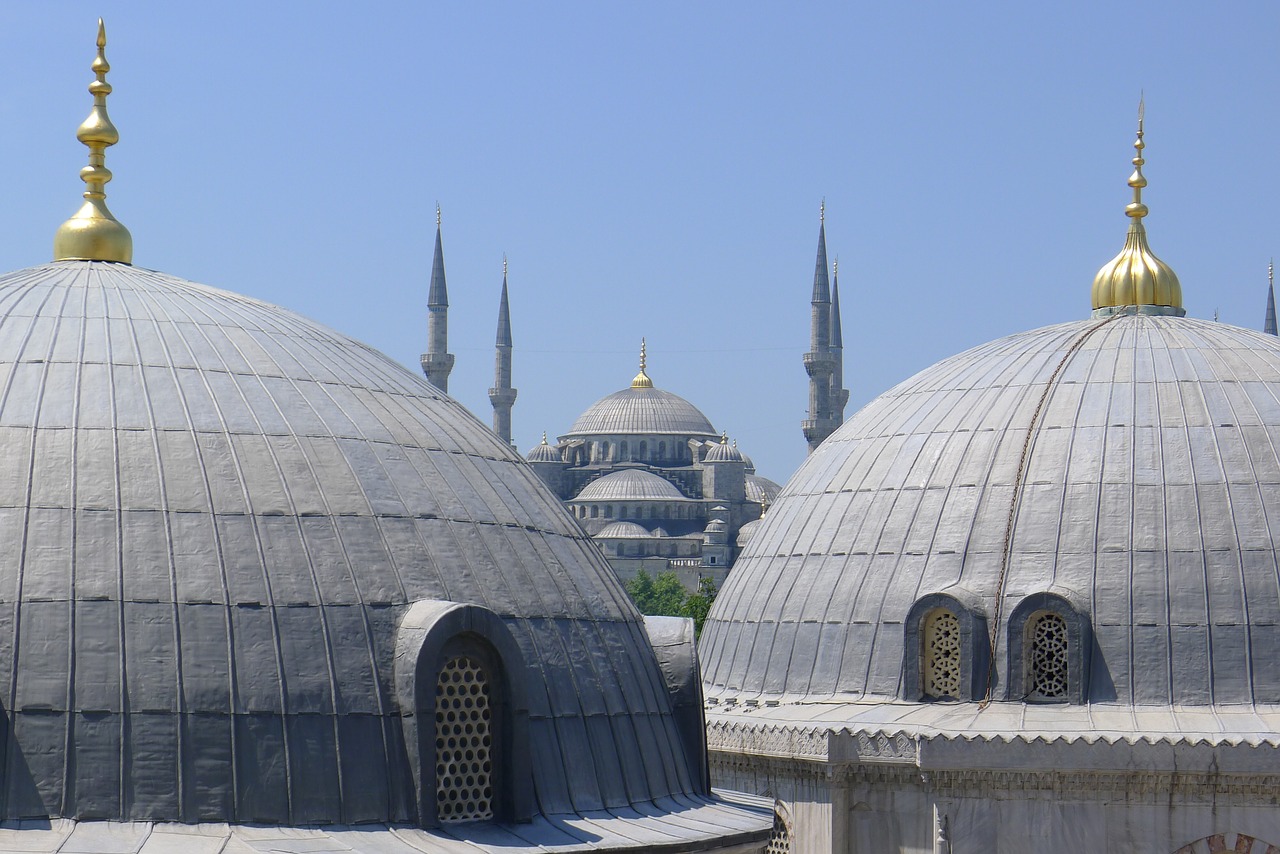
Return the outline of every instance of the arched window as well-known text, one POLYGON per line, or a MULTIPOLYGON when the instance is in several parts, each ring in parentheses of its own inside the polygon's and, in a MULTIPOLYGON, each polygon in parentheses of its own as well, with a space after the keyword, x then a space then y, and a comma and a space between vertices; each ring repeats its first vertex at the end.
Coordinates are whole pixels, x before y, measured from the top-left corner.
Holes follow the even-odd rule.
POLYGON ((639 444, 639 458, 643 460, 647 459, 648 452, 648 448, 647 441, 642 440, 639 444))
POLYGON ((613 518, 613 508, 611 504, 606 504, 604 510, 604 514, 605 518, 613 518))
POLYGON ((1092 641, 1088 612, 1065 595, 1044 592, 1027 595, 1010 613, 1008 624, 1008 699, 1036 702, 1081 704, 1088 701, 1089 691, 1087 682, 1092 641))
POLYGON ((944 591, 922 595, 912 606, 904 619, 903 698, 910 701, 933 701, 944 700, 977 701, 985 698, 990 680, 991 646, 981 598, 958 586, 952 586, 944 591))
POLYGON ((440 670, 437 681, 435 711, 436 731, 436 783, 437 819, 443 823, 490 819, 494 817, 493 710, 491 678, 480 662, 467 655, 459 655, 449 659, 440 670))
POLYGON ((1066 622, 1060 615, 1050 612, 1043 612, 1033 617, 1027 624, 1028 671, 1027 686, 1031 697, 1055 701, 1067 700, 1070 682, 1069 673, 1068 642, 1066 622))
POLYGON ((415 785, 419 824, 427 828, 450 822, 493 820, 507 822, 529 820, 533 811, 533 785, 528 738, 528 708, 524 656, 502 619, 484 607, 437 600, 418 600, 408 607, 397 630, 394 678, 408 760, 415 785))
POLYGON ((618 518, 625 519, 627 515, 627 507, 625 504, 619 506, 618 514, 618 518))
POLYGON ((620 442, 619 447, 619 460, 627 460, 629 447, 626 440, 620 442))
POLYGON ((658 461, 665 461, 666 457, 666 446, 665 441, 660 441, 658 444, 658 461))
POLYGON ((605 441, 600 444, 601 450, 600 462, 606 462, 610 461, 610 442, 605 441))
POLYGON ((930 612, 924 621, 923 656, 921 672, 925 695, 934 699, 959 699, 962 680, 962 649, 960 639, 960 623, 955 614, 942 607, 930 612))
POLYGON ((599 514, 599 505, 592 505, 590 514, 591 518, 598 518, 599 514))
POLYGON ((781 815, 775 812, 772 832, 764 850, 766 854, 789 854, 792 850, 790 829, 781 815))

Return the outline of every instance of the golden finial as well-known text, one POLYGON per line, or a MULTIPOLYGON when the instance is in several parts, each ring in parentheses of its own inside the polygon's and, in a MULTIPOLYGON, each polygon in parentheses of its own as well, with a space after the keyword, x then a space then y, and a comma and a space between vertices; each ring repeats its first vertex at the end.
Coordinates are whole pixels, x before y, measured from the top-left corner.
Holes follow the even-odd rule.
POLYGON ((541 445, 548 445, 547 433, 543 430, 541 445))
POLYGON ((653 388, 653 383, 646 373, 647 363, 647 357, 646 342, 643 336, 640 351, 640 368, 639 373, 632 379, 631 388, 636 389, 646 389, 653 388))
POLYGON ((80 176, 86 185, 85 202, 75 215, 60 226, 54 239, 54 260, 94 260, 132 263, 132 239, 128 230, 110 213, 105 201, 105 184, 112 179, 112 174, 105 166, 105 148, 118 143, 119 133, 109 118, 106 107, 106 98, 113 89, 104 77, 111 68, 105 57, 106 36, 103 21, 98 19, 97 54, 91 66, 96 79, 87 87, 94 98, 92 112, 77 130, 77 138, 89 148, 89 165, 80 171, 80 176))
POLYGON ((1134 169, 1126 184, 1133 189, 1133 201, 1126 206, 1125 213, 1131 220, 1124 247, 1117 256, 1101 268, 1095 277, 1092 289, 1092 304, 1096 315, 1110 315, 1120 310, 1131 309, 1143 314, 1184 315, 1180 282, 1172 269, 1151 252, 1142 220, 1148 213, 1148 207, 1142 202, 1141 193, 1148 183, 1141 170, 1144 165, 1144 98, 1140 97, 1136 140, 1133 145, 1136 154, 1132 161, 1134 169))
POLYGON ((722 431, 722 435, 720 441, 720 445, 727 445, 728 443, 727 435, 727 431, 722 431))

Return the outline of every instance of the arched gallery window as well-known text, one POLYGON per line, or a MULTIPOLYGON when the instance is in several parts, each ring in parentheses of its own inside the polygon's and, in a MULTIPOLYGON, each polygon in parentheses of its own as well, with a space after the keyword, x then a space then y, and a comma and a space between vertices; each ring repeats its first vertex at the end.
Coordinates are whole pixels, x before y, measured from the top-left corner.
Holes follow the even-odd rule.
POLYGON ((991 646, 981 599, 960 588, 954 587, 945 592, 926 594, 913 604, 904 621, 903 698, 912 701, 974 701, 984 699, 991 658, 991 646))
POLYGON ((962 651, 959 620, 952 611, 942 608, 932 610, 925 619, 924 626, 922 676, 925 694, 932 699, 959 699, 962 680, 962 651))
POLYGON ((1010 613, 1007 631, 1009 648, 1008 699, 1035 702, 1084 704, 1088 698, 1087 679, 1092 642, 1089 618, 1086 611, 1062 595, 1045 592, 1028 595, 1010 613))

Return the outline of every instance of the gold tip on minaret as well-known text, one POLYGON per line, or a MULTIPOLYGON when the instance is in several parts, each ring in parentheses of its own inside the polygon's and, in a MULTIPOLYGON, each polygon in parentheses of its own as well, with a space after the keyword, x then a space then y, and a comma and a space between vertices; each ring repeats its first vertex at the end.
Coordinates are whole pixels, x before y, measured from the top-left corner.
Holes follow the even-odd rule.
POLYGON ((647 376, 646 370, 647 368, 647 355, 646 340, 642 336, 642 341, 640 351, 640 368, 639 372, 633 379, 631 385, 632 389, 653 388, 652 380, 647 376))
POLYGON ((508 260, 506 255, 504 252, 503 259, 503 275, 504 281, 507 277, 508 271, 508 260))
POLYGON ((89 148, 89 165, 81 170, 80 176, 86 185, 85 202, 75 215, 61 225, 55 235, 54 260, 95 260, 132 263, 132 239, 128 229, 113 217, 106 204, 105 186, 112 178, 112 173, 105 166, 105 149, 118 142, 119 136, 107 113, 106 98, 113 90, 105 78, 110 66, 105 57, 106 34, 103 19, 98 19, 97 54, 91 66, 96 78, 87 87, 94 98, 91 114, 78 128, 77 138, 89 148))
POLYGON ((436 206, 436 222, 438 230, 441 226, 441 221, 442 221, 440 204, 437 201, 436 206))
POLYGON ((820 203, 820 223, 825 223, 825 197, 823 197, 820 203))

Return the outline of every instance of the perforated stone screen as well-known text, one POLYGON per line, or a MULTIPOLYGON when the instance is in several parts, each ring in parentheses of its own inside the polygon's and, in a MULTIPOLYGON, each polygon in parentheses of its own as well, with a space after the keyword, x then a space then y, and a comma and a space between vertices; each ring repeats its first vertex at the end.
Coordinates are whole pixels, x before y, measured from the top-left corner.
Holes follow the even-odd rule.
POLYGON ((961 653, 959 620, 953 613, 944 609, 939 609, 930 613, 926 619, 924 635, 924 665, 923 669, 925 692, 933 698, 959 698, 961 679, 961 653))
POLYGON ((1068 671, 1068 634, 1065 620, 1057 614, 1045 613, 1035 618, 1031 630, 1031 642, 1030 647, 1031 693, 1047 699, 1066 698, 1069 686, 1068 671))
POLYGON ((455 822, 489 819, 493 817, 492 716, 489 681, 483 668, 465 655, 450 659, 441 670, 437 682, 435 719, 436 733, 436 792, 438 821, 455 822))
POLYGON ((791 842, 789 829, 780 816, 775 815, 772 833, 765 849, 765 854, 791 854, 791 842))

